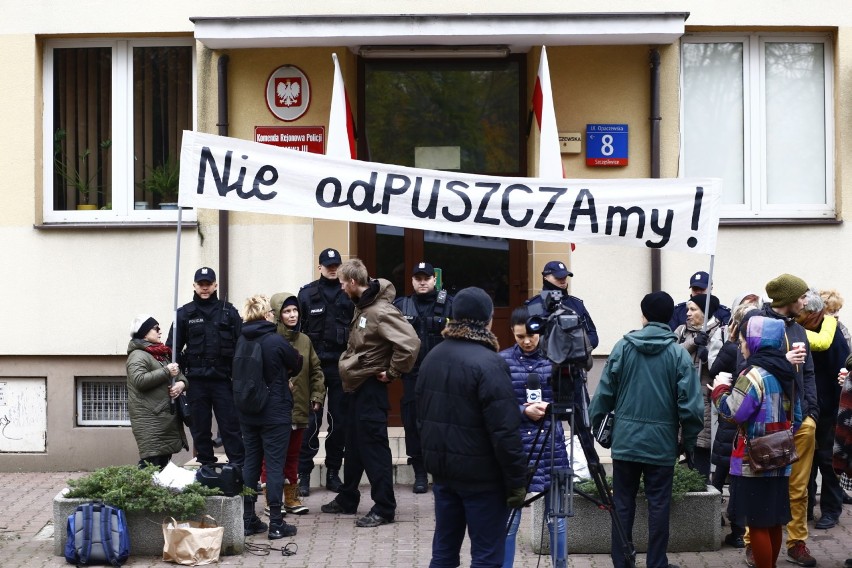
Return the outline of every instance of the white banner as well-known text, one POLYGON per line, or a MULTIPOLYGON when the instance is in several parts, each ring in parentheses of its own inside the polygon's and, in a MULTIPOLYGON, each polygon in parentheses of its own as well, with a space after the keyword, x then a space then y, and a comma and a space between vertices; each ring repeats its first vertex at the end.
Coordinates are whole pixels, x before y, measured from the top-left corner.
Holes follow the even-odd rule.
POLYGON ((603 180, 511 178, 422 169, 343 159, 286 149, 228 137, 185 131, 182 143, 179 205, 189 207, 266 213, 388 225, 436 231, 516 239, 641 247, 715 254, 722 180, 714 178, 672 179, 611 179, 603 180))

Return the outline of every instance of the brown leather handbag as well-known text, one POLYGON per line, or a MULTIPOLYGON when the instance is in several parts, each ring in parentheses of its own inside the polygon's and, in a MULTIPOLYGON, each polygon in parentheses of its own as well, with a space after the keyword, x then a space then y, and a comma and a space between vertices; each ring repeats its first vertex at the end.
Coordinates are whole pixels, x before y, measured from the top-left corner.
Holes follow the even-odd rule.
POLYGON ((790 428, 752 439, 746 438, 746 442, 751 468, 756 474, 785 467, 799 460, 799 456, 796 450, 792 428, 793 407, 795 402, 795 382, 793 388, 793 396, 790 401, 789 420, 790 428))

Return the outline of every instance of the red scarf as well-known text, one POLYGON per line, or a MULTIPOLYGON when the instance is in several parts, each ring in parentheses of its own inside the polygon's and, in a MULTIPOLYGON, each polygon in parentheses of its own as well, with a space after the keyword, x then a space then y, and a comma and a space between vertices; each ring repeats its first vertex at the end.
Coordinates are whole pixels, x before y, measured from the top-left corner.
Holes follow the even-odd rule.
POLYGON ((152 344, 145 347, 145 351, 151 354, 159 362, 164 362, 166 361, 171 362, 172 352, 170 348, 164 344, 160 343, 155 343, 157 344, 152 344))

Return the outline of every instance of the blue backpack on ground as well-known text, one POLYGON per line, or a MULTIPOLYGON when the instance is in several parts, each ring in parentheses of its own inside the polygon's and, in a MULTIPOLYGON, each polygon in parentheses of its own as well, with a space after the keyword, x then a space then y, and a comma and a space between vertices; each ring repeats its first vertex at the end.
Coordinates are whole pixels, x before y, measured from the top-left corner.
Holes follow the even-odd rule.
POLYGON ((92 502, 79 505, 67 519, 67 539, 65 549, 65 557, 67 562, 81 566, 100 564, 119 566, 128 559, 130 546, 128 528, 123 510, 101 503, 92 502))

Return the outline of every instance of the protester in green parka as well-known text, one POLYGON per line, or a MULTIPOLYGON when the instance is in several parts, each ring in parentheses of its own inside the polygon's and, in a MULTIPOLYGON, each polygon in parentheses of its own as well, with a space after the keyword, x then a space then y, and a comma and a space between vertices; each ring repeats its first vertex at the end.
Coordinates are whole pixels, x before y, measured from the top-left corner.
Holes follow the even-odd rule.
POLYGON ((187 388, 188 381, 180 372, 178 364, 171 362, 171 349, 162 343, 159 324, 154 318, 146 314, 141 314, 132 321, 126 366, 127 373, 128 407, 132 430, 137 443, 140 457, 140 468, 152 463, 162 469, 169 463, 173 454, 189 448, 183 424, 178 413, 172 408, 172 400, 187 388))

